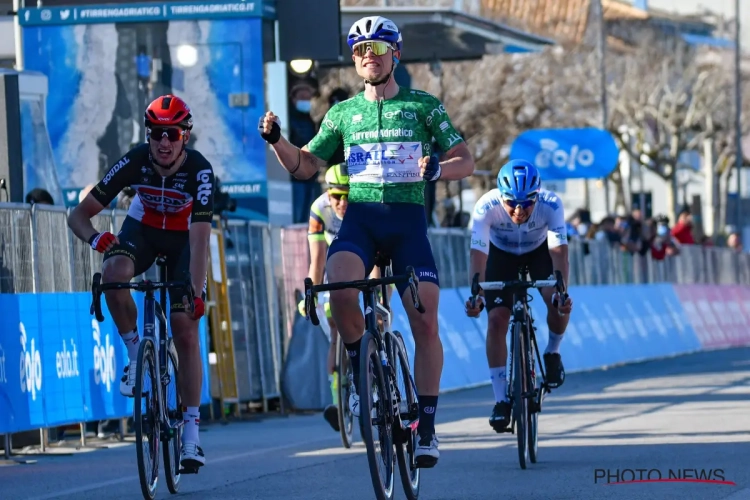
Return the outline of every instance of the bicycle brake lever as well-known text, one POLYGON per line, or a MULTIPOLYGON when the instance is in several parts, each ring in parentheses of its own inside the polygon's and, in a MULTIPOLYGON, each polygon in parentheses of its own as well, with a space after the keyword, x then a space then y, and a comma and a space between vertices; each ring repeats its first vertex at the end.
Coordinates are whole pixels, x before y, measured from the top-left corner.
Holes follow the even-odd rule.
POLYGON ((305 278, 305 310, 307 317, 315 326, 319 326, 320 322, 316 310, 313 292, 312 290, 313 284, 312 280, 309 278, 305 278))
POLYGON ((475 273, 472 279, 471 288, 471 295, 470 300, 471 308, 473 309, 476 307, 477 297, 481 289, 479 282, 479 273, 475 273))

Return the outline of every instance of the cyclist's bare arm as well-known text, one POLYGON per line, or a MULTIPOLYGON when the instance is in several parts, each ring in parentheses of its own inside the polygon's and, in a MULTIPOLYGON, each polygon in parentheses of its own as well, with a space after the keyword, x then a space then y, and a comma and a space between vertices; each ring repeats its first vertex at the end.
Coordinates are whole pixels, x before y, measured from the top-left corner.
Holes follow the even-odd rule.
MULTIPOLYGON (((91 221, 92 218, 104 210, 104 206, 89 193, 81 203, 74 208, 67 219, 68 225, 75 235, 83 241, 88 242, 94 234, 100 233, 94 227, 91 221)), ((119 240, 116 239, 116 243, 119 244, 119 240)))
POLYGON ((311 259, 308 276, 312 280, 314 285, 318 285, 322 283, 324 274, 327 249, 327 244, 325 240, 310 240, 309 244, 311 259))
MULTIPOLYGON (((311 178, 323 168, 327 166, 326 162, 309 152, 307 146, 300 148, 293 145, 282 135, 276 143, 271 145, 281 165, 291 174, 297 179, 306 180, 311 178)), ((264 116, 263 123, 263 133, 271 133, 272 122, 280 123, 278 117, 269 112, 264 116)))
POLYGON ((479 281, 481 282, 485 281, 485 273, 488 255, 479 250, 471 249, 470 252, 470 267, 469 278, 472 279, 475 274, 479 272, 479 281))
MULTIPOLYGON (((189 266, 194 292, 199 297, 202 292, 208 268, 208 250, 211 231, 211 222, 192 222, 189 231, 190 257, 190 262, 189 266)), ((177 278, 182 280, 182 277, 177 278)))
POLYGON ((564 282, 567 284, 569 281, 569 257, 568 244, 562 245, 549 249, 550 255, 553 265, 553 269, 557 271, 558 270, 562 273, 564 282))
POLYGON ((463 141, 446 152, 444 156, 446 159, 440 162, 441 172, 440 180, 459 180, 467 177, 473 174, 475 165, 474 160, 466 144, 463 141))
POLYGON ((475 274, 479 272, 479 282, 485 281, 485 274, 489 251, 491 222, 488 218, 488 210, 480 211, 476 208, 482 204, 483 199, 480 199, 472 214, 472 230, 470 246, 470 268, 469 279, 472 280, 475 274))

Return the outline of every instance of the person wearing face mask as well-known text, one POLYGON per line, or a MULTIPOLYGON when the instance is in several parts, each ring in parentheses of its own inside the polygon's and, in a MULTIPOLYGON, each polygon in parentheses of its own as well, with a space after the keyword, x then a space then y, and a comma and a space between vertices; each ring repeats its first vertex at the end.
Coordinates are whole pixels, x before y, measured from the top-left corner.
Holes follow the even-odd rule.
MULTIPOLYGON (((301 147, 308 143, 317 133, 317 127, 310 114, 312 100, 315 90, 309 83, 303 82, 293 86, 290 92, 291 108, 289 113, 290 127, 290 142, 297 147, 301 147)), ((320 194, 320 186, 317 173, 307 180, 301 181, 291 175, 293 208, 293 223, 303 223, 307 221, 309 213, 309 207, 320 194)))

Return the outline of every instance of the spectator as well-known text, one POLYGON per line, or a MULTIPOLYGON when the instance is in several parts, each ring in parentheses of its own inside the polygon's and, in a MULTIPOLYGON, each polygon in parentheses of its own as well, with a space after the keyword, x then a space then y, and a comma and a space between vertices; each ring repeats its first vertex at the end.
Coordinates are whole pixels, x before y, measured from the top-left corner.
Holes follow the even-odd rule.
POLYGON ((688 209, 683 209, 678 216, 678 220, 671 232, 672 236, 681 244, 686 244, 693 245, 695 242, 692 232, 693 226, 692 215, 688 209))
POLYGON ((568 236, 572 239, 584 238, 591 224, 591 216, 589 211, 584 208, 578 208, 570 218, 567 223, 568 236))
POLYGON ((679 245, 675 238, 671 235, 668 224, 668 219, 662 216, 649 221, 646 226, 646 235, 647 247, 651 252, 652 259, 657 260, 663 260, 667 257, 679 254, 679 245))
MULTIPOLYGON (((309 142, 315 135, 317 131, 317 127, 310 114, 311 108, 311 100, 315 92, 314 86, 307 82, 302 82, 293 86, 290 92, 290 98, 292 105, 289 113, 290 123, 290 131, 289 140, 293 145, 301 148, 309 142)), ((310 207, 314 200, 320 195, 321 187, 316 173, 311 179, 302 181, 296 179, 290 175, 292 186, 293 210, 293 223, 299 223, 308 222, 310 207)))
POLYGON ((728 235, 727 242, 727 247, 739 253, 743 252, 743 246, 741 240, 740 234, 735 231, 728 235))
POLYGON ((34 188, 28 193, 25 198, 25 202, 32 205, 37 204, 54 205, 54 200, 49 192, 41 188, 34 188))
POLYGON ((621 240, 621 236, 615 225, 615 217, 607 216, 598 224, 598 228, 593 238, 598 241, 607 241, 613 245, 619 245, 621 240))
POLYGON ((632 254, 641 251, 643 246, 643 234, 642 236, 643 227, 641 221, 636 219, 632 216, 618 216, 616 220, 616 228, 619 234, 620 234, 621 250, 632 254))

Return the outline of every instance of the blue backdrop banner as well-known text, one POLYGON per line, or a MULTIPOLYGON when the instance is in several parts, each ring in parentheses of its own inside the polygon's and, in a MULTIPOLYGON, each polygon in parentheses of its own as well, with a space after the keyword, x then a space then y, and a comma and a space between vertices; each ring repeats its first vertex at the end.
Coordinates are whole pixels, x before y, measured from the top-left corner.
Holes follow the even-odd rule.
MULTIPOLYGON (((611 365, 680 354, 699 350, 701 345, 676 294, 672 285, 658 285, 586 286, 572 286, 569 291, 575 302, 575 308, 561 347, 561 352, 566 370, 570 372, 599 368, 611 365)), ((453 390, 490 383, 485 351, 487 315, 484 311, 479 319, 466 318, 463 305, 471 293, 469 288, 441 290, 439 319, 440 333, 445 353, 445 359, 440 391, 453 390)), ((538 293, 534 290, 532 306, 539 349, 543 353, 548 341, 545 306, 538 293)), ((393 308, 393 327, 403 334, 412 363, 415 345, 401 301, 394 295, 393 308)))
MULTIPOLYGON (((133 400, 119 395, 119 380, 127 360, 127 352, 106 309, 106 302, 102 301, 105 322, 100 323, 89 314, 91 295, 87 293, 43 293, 37 294, 0 295, 0 309, 4 312, 0 317, 0 434, 81 422, 125 417, 133 414, 133 400)), ((202 404, 210 403, 206 324, 202 319, 200 330, 201 353, 203 361, 203 387, 201 399, 202 404)), ((142 307, 142 294, 133 294, 140 311, 142 307)))
POLYGON ((533 163, 540 169, 543 181, 582 178, 600 178, 608 176, 617 165, 619 157, 619 149, 612 135, 607 131, 595 128, 581 128, 579 129, 538 129, 527 131, 519 135, 511 146, 510 158, 527 160, 533 163))

